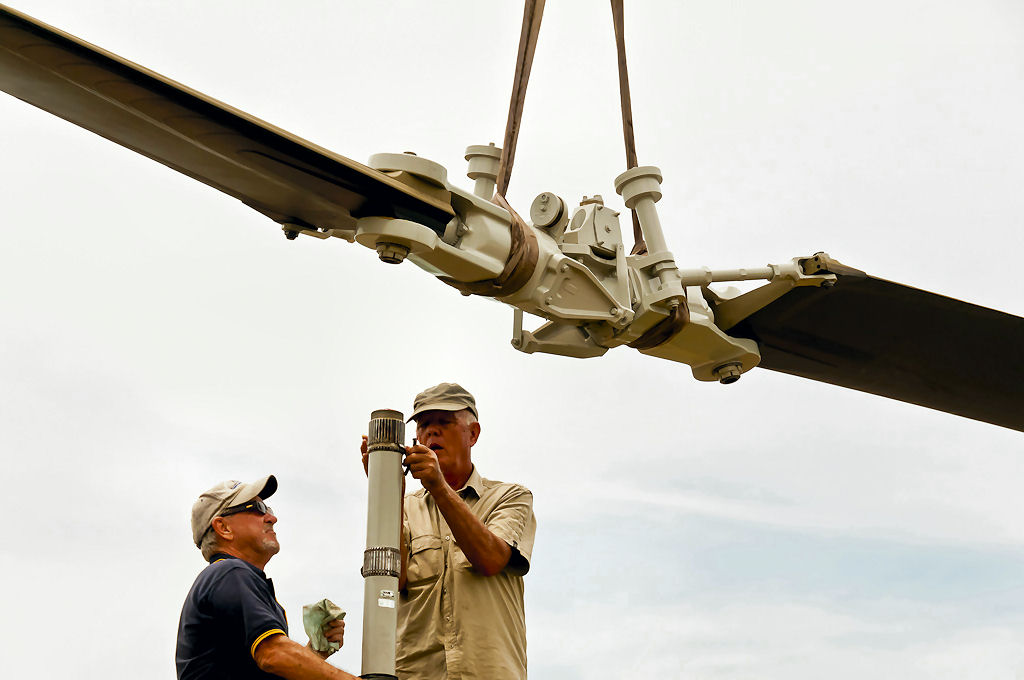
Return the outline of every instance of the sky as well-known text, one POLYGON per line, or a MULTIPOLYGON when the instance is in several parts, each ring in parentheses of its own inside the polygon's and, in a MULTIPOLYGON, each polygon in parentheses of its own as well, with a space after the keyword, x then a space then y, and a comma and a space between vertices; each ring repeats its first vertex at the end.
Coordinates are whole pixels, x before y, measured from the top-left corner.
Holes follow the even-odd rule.
MULTIPOLYGON (((731 386, 693 381, 689 368, 618 348, 595 360, 519 354, 510 346, 512 310, 489 300, 463 297, 410 264, 387 266, 366 248, 340 240, 285 239, 277 225, 232 198, 3 94, 0 109, 0 451, 8 521, 0 552, 4 588, 0 672, 5 677, 170 678, 180 604, 204 561, 190 543, 188 515, 195 496, 218 481, 278 475, 275 508, 282 551, 266 566, 301 643, 301 606, 327 596, 349 611, 346 645, 331 662, 358 674, 366 488, 356 448, 373 409, 410 410, 414 393, 440 381, 458 381, 476 395, 483 429, 473 458, 484 477, 520 482, 533 490, 539 526, 526 593, 530 676, 539 680, 639 676, 697 679, 1024 678, 1024 437, 1018 432, 798 378, 755 369, 731 386)), ((822 251, 873 275, 1023 316, 1024 300, 1015 262, 1024 245, 1024 9, 1017 1, 626 2, 626 31, 639 161, 662 169, 661 222, 679 266, 752 267, 822 251)), ((521 20, 521 3, 135 0, 16 0, 15 8, 361 163, 374 153, 412 151, 440 163, 466 188, 464 147, 502 141, 521 20)), ((536 194, 551 190, 571 204, 595 192, 619 207, 612 180, 624 169, 613 34, 607 2, 548 2, 531 78, 508 200, 524 214, 536 194)), ((1000 370, 999 356, 969 357, 982 370, 1000 370)))

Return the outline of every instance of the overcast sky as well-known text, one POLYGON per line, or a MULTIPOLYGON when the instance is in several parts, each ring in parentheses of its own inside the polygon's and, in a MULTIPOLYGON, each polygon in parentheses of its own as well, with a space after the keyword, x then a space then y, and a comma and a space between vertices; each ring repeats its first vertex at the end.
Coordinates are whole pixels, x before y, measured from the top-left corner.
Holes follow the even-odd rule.
MULTIPOLYGON (((203 561, 190 542, 188 513, 197 493, 223 479, 277 474, 280 553, 267 567, 301 643, 301 606, 326 596, 349 610, 348 643, 333 662, 358 674, 366 496, 356 448, 372 409, 410 409, 414 392, 445 379, 459 381, 478 397, 483 431, 473 457, 484 476, 520 482, 534 490, 539 530, 526 590, 530 671, 532 678, 663 677, 702 679, 1020 678, 1024 671, 1024 437, 1018 432, 758 369, 729 387, 693 381, 689 369, 620 348, 588 361, 517 353, 509 346, 512 310, 484 299, 463 297, 410 264, 385 266, 367 249, 337 240, 285 240, 276 224, 227 196, 5 95, 0 95, 0 446, 7 517, 0 558, 4 586, 0 670, 5 677, 170 678, 180 604, 203 561)), ((778 2, 627 2, 626 26, 639 163, 660 166, 666 179, 659 213, 680 266, 758 266, 820 251, 874 275, 1024 316, 1018 261, 1024 244, 1024 5, 1017 1, 778 2)), ((14 0, 16 8, 359 162, 378 152, 416 151, 464 179, 464 147, 502 140, 521 17, 520 2, 278 2, 247 0, 14 0)), ((572 203, 597 192, 618 207, 612 181, 624 168, 610 11, 598 1, 547 3, 508 198, 524 214, 536 193, 552 190, 572 203)), ((1000 356, 979 356, 978 370, 1000 370, 1000 356)))

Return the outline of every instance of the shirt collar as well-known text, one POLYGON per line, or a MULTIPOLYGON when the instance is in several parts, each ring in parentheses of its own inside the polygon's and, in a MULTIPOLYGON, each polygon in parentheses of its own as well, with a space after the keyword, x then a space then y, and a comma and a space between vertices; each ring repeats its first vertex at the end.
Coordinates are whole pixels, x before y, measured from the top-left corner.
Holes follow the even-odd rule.
POLYGON ((247 566, 264 578, 267 579, 265 572, 261 569, 245 560, 226 553, 216 553, 210 557, 210 564, 213 564, 219 561, 227 559, 239 561, 247 566))
POLYGON ((474 465, 471 475, 463 487, 458 490, 459 495, 464 497, 465 493, 472 492, 478 499, 480 496, 480 491, 482 488, 482 478, 475 465, 474 465))

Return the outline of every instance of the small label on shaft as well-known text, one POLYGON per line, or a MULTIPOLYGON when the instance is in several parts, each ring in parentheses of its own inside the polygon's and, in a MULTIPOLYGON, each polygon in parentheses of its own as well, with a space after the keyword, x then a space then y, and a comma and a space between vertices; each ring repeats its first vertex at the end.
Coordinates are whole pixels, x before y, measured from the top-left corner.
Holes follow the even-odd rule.
POLYGON ((395 608, 395 595, 394 591, 388 590, 382 590, 379 592, 378 605, 379 607, 390 608, 395 608))

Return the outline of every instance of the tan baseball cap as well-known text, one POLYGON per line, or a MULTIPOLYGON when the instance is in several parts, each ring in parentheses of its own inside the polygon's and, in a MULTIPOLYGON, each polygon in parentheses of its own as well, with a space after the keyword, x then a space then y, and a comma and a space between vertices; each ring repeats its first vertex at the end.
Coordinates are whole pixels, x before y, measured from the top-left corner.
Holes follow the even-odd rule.
POLYGON ((455 383, 441 383, 441 384, 428 388, 417 395, 414 400, 413 412, 407 420, 413 420, 421 413, 432 410, 459 411, 465 409, 469 409, 475 417, 479 418, 474 397, 467 390, 455 383))
POLYGON ((274 475, 269 475, 249 484, 234 480, 223 481, 201 494, 192 507, 191 520, 193 538, 197 547, 201 546, 202 538, 211 524, 213 519, 227 508, 245 503, 258 496, 264 501, 277 490, 277 481, 274 475))

